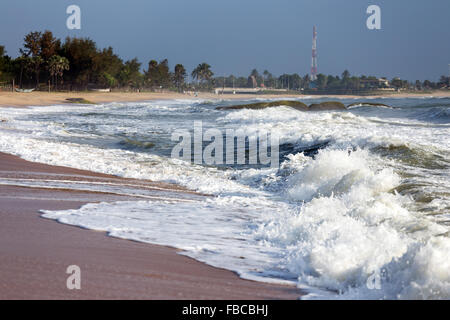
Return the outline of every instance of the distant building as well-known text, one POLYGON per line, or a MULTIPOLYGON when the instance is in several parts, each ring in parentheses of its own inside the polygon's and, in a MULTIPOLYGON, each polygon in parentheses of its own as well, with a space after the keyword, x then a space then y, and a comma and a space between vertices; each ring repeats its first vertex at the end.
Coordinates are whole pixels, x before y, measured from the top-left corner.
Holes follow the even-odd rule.
POLYGON ((384 78, 373 78, 368 79, 362 79, 360 80, 363 85, 367 88, 388 88, 390 87, 389 80, 388 80, 384 78))

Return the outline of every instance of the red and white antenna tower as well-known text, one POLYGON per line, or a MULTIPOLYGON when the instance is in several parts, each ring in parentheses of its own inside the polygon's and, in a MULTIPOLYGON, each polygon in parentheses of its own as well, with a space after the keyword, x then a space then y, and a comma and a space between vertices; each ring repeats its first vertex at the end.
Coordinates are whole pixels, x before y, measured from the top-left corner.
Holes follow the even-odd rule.
POLYGON ((316 26, 314 26, 313 29, 313 38, 312 53, 312 57, 311 76, 311 81, 313 81, 317 80, 317 35, 316 26))

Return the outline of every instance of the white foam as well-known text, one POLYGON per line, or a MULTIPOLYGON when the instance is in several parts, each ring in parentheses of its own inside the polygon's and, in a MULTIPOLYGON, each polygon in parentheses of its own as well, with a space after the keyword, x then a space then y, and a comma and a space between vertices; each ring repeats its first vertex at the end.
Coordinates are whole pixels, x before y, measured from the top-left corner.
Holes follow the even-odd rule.
POLYGON ((290 213, 270 219, 270 222, 260 228, 259 233, 266 241, 279 243, 280 247, 290 248, 286 261, 289 271, 299 275, 299 282, 329 289, 342 293, 341 298, 449 298, 450 273, 441 267, 442 260, 447 259, 443 266, 448 266, 449 252, 444 250, 450 243, 448 237, 437 237, 448 232, 448 228, 434 223, 405 209, 405 204, 411 200, 391 192, 401 180, 390 170, 373 170, 367 160, 368 153, 360 151, 354 152, 350 156, 344 151, 326 151, 319 154, 316 160, 301 164, 302 170, 290 177, 288 193, 297 200, 309 200, 294 214, 290 213), (381 290, 370 290, 367 286, 367 279, 375 272, 381 272, 381 290), (411 264, 418 263, 423 255, 428 255, 425 269, 415 268, 414 272, 410 270, 411 264), (439 275, 437 280, 434 273, 435 268, 439 275), (424 286, 417 286, 417 282, 422 282, 424 286))
POLYGON ((298 172, 288 179, 286 191, 297 201, 304 200, 305 196, 291 191, 298 188, 309 190, 307 197, 312 201, 296 204, 281 203, 259 197, 222 197, 191 204, 178 204, 163 202, 124 202, 112 204, 89 204, 79 210, 45 212, 45 217, 66 223, 109 232, 112 236, 172 246, 185 250, 185 254, 212 265, 236 271, 244 278, 275 282, 291 282, 296 278, 300 287, 310 286, 328 291, 329 295, 314 295, 323 298, 448 298, 450 294, 450 275, 446 267, 449 262, 449 238, 436 236, 445 233, 449 229, 409 212, 403 204, 411 200, 391 192, 400 180, 390 169, 378 170, 371 168, 367 159, 370 155, 364 151, 356 151, 349 156, 346 151, 323 151, 315 159, 299 159, 302 163, 297 166, 298 172), (368 278, 375 272, 381 272, 381 290, 370 290, 367 286, 368 278), (332 295, 330 291, 342 292, 340 296, 332 295))

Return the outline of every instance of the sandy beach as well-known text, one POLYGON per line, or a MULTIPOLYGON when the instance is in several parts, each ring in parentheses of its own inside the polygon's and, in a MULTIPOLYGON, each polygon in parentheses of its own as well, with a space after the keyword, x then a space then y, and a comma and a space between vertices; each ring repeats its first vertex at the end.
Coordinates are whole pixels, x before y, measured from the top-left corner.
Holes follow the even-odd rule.
MULTIPOLYGON (((51 105, 68 103, 67 98, 82 98, 94 103, 125 102, 130 102, 152 100, 181 99, 250 99, 258 97, 268 98, 281 97, 274 95, 267 95, 259 96, 252 94, 246 94, 234 95, 230 94, 218 95, 211 93, 199 93, 197 97, 193 94, 184 94, 172 92, 170 93, 150 93, 146 92, 138 93, 113 92, 109 93, 87 92, 70 92, 64 93, 60 92, 54 93, 42 92, 22 93, 0 92, 0 106, 17 107, 51 105)), ((296 95, 288 95, 282 97, 299 97, 296 95)))
MULTIPOLYGON (((16 107, 31 106, 51 105, 67 103, 66 99, 71 98, 82 98, 95 103, 122 102, 126 102, 167 99, 246 99, 265 98, 269 99, 278 98, 295 98, 310 97, 307 95, 280 95, 264 94, 260 95, 252 94, 223 94, 218 95, 211 93, 200 93, 196 96, 187 94, 171 93, 150 93, 146 92, 138 93, 113 92, 109 93, 89 92, 57 92, 53 93, 43 92, 21 93, 5 92, 0 92, 0 106, 16 107)), ((419 93, 415 94, 409 93, 398 93, 382 96, 368 96, 338 95, 317 96, 317 98, 322 97, 348 99, 368 99, 380 97, 401 98, 416 97, 414 98, 427 97, 450 97, 450 91, 438 91, 431 93, 419 93)))
MULTIPOLYGON (((177 254, 177 250, 163 246, 151 245, 108 237, 103 233, 60 224, 40 217, 39 210, 75 209, 88 202, 128 200, 132 198, 115 194, 109 194, 21 187, 10 185, 0 185, 0 299, 297 299, 301 293, 294 287, 266 284, 243 280, 232 272, 211 267, 184 256, 177 254), (66 267, 76 264, 81 268, 82 275, 81 290, 67 290, 66 285, 66 267)), ((12 155, 0 154, 0 177, 11 179, 55 179, 93 181, 109 181, 134 183, 138 186, 153 187, 151 182, 136 181, 62 167, 55 167, 25 161, 12 155)), ((162 188, 170 192, 187 192, 181 188, 170 185, 157 183, 158 189, 162 188)))

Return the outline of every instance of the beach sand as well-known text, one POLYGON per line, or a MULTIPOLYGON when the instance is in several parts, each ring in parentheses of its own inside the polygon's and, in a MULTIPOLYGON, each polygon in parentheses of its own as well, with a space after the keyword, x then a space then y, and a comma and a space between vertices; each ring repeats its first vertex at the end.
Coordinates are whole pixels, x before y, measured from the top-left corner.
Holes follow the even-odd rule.
MULTIPOLYGON (((21 107, 26 106, 51 105, 67 103, 66 98, 82 98, 95 103, 122 102, 128 102, 167 99, 246 99, 265 98, 270 99, 294 98, 311 97, 309 96, 297 95, 247 94, 223 94, 218 95, 210 93, 200 93, 197 97, 193 95, 174 93, 150 93, 146 92, 138 93, 113 92, 109 93, 89 92, 56 92, 54 93, 42 92, 22 93, 10 92, 0 92, 0 106, 8 106, 12 107, 17 106, 21 107)), ((341 95, 313 96, 318 98, 325 97, 332 98, 367 99, 381 97, 406 98, 409 97, 450 97, 450 90, 448 91, 438 91, 431 93, 419 93, 415 94, 407 93, 398 93, 382 96, 364 96, 366 97, 347 95, 341 95)))
MULTIPOLYGON (((182 99, 251 99, 259 97, 269 98, 280 97, 275 95, 266 95, 244 94, 234 95, 230 94, 218 95, 211 93, 199 93, 198 96, 186 94, 182 94, 173 92, 167 93, 154 93, 144 92, 140 93, 112 92, 108 93, 92 92, 58 92, 54 93, 42 92, 23 93, 11 92, 0 92, 0 106, 14 107, 33 106, 51 105, 68 103, 67 98, 82 98, 94 103, 123 102, 129 102, 153 100, 182 99)), ((296 95, 288 95, 282 97, 299 97, 296 95)))
MULTIPOLYGON (((296 299, 302 294, 297 288, 288 286, 267 284, 244 280, 232 272, 214 268, 179 254, 174 248, 148 244, 108 237, 103 233, 65 225, 40 217, 39 209, 51 210, 76 209, 88 202, 128 200, 136 200, 128 196, 58 189, 54 190, 6 185, 0 185, 0 299, 296 299), (66 285, 67 276, 66 270, 69 265, 78 265, 81 269, 81 290, 67 290, 66 285)), ((176 186, 131 179, 125 179, 68 168, 51 166, 26 161, 14 156, 0 153, 0 178, 21 179, 58 179, 82 181, 97 181, 133 184, 138 187, 154 188, 165 195, 169 193, 183 193, 188 191, 176 186)))

